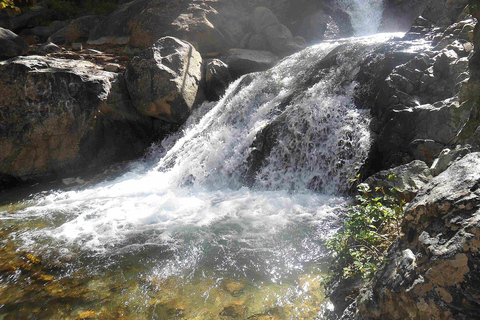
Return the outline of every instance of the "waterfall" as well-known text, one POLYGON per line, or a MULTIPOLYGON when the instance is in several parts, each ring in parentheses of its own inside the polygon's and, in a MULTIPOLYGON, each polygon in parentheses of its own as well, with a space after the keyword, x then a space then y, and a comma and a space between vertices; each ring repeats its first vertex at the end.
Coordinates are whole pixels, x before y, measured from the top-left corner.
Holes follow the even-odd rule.
MULTIPOLYGON (((349 201, 344 192, 366 158, 370 146, 369 113, 355 106, 356 76, 365 58, 392 36, 383 35, 322 43, 286 58, 269 71, 247 75, 234 82, 218 103, 205 103, 196 110, 182 130, 153 148, 145 159, 131 164, 129 171, 120 176, 79 190, 54 192, 35 196, 31 206, 13 214, 3 214, 0 219, 4 223, 13 225, 10 237, 25 252, 31 252, 42 257, 42 263, 54 265, 60 277, 69 278, 80 270, 97 281, 96 286, 114 269, 114 274, 109 281, 124 281, 123 286, 130 285, 131 279, 140 279, 125 290, 127 304, 140 297, 137 284, 176 276, 199 281, 210 277, 216 279, 245 277, 253 282, 249 288, 262 288, 265 283, 282 284, 293 276, 300 276, 319 266, 327 254, 321 244, 323 238, 334 230, 338 217, 349 201)), ((273 305, 285 304, 300 297, 305 292, 299 279, 293 292, 290 287, 281 295, 275 292, 273 305)), ((213 283, 202 294, 190 315, 193 319, 204 307, 212 289, 220 285, 213 283)), ((145 311, 151 306, 143 298, 145 311)))
POLYGON ((340 0, 338 3, 341 8, 350 15, 352 26, 356 36, 362 36, 374 34, 377 32, 381 21, 383 10, 383 0, 340 0))

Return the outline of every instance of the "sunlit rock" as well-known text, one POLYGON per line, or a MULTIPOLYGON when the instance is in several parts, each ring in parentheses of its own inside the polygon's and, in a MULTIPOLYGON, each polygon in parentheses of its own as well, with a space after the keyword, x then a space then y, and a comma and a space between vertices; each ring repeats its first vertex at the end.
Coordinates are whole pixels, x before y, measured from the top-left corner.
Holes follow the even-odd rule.
POLYGON ((128 90, 134 106, 141 114, 181 125, 186 120, 190 113, 198 94, 200 81, 202 77, 202 58, 192 45, 184 41, 171 37, 166 37, 157 41, 154 45, 133 58, 128 64, 125 74, 128 90))

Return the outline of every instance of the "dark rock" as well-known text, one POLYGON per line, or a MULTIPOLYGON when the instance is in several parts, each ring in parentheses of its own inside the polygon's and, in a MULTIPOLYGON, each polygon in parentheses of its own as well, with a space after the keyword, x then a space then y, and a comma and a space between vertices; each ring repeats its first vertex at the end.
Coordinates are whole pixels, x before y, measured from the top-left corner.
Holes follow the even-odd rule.
POLYGON ((227 65, 218 59, 214 59, 207 62, 205 68, 205 90, 206 98, 211 101, 215 101, 222 97, 229 85, 232 80, 227 65))
POLYGON ((88 40, 91 30, 105 18, 101 16, 91 15, 75 19, 67 26, 64 28, 51 35, 48 39, 49 42, 52 42, 58 45, 67 44, 71 44, 77 42, 84 42, 88 40))
POLYGON ((229 1, 223 1, 205 4, 201 4, 194 1, 181 1, 175 2, 163 0, 148 1, 144 0, 136 0, 122 5, 93 30, 89 40, 89 44, 103 44, 107 43, 120 44, 129 44, 135 47, 147 47, 163 36, 170 35, 187 41, 194 45, 202 53, 223 51, 234 46, 239 43, 244 34, 245 19, 242 8, 237 2, 229 1))
POLYGON ((261 33, 265 31, 265 29, 271 26, 279 25, 280 23, 278 19, 274 13, 272 11, 265 7, 257 7, 253 12, 251 18, 251 22, 252 26, 256 33, 261 33))
POLYGON ((248 73, 260 71, 264 71, 274 66, 278 62, 278 57, 272 53, 267 51, 260 51, 241 49, 231 49, 226 52, 220 56, 220 59, 226 63, 233 78, 237 78, 243 75, 248 73))
POLYGON ((265 38, 264 35, 260 34, 253 34, 249 39, 247 44, 246 47, 251 50, 264 51, 268 51, 269 47, 265 38))
POLYGON ((14 57, 25 54, 29 51, 29 47, 25 40, 20 37, 13 32, 7 29, 0 28, 0 58, 9 58, 14 57))
POLYGON ((396 188, 401 189, 399 195, 408 202, 408 201, 412 200, 419 190, 426 186, 433 178, 432 171, 423 161, 415 160, 408 164, 399 166, 388 170, 381 171, 365 180, 365 183, 371 186, 372 189, 386 187, 387 189, 396 188), (394 174, 394 178, 388 178, 394 174))
POLYGON ((385 267, 378 273, 370 287, 362 291, 357 301, 359 315, 365 319, 477 319, 480 302, 477 291, 480 285, 479 258, 480 236, 480 153, 472 153, 451 165, 448 169, 433 179, 408 206, 402 228, 403 235, 395 246, 390 249, 385 267))
POLYGON ((132 106, 126 92, 123 75, 102 71, 93 63, 82 61, 51 58, 39 56, 14 58, 0 63, 1 89, 0 104, 1 108, 0 119, 0 175, 13 177, 17 179, 41 178, 73 171, 81 171, 140 156, 144 151, 159 135, 153 131, 153 121, 147 117, 142 117, 132 106))
POLYGON ((41 46, 40 45, 39 51, 44 54, 53 53, 58 53, 62 51, 62 48, 53 43, 49 42, 51 43, 47 43, 41 46))
POLYGON ((171 123, 182 124, 189 115, 196 99, 202 74, 202 59, 199 53, 188 43, 172 37, 166 37, 159 40, 152 46, 133 58, 128 64, 125 75, 129 92, 134 106, 141 114, 160 119, 171 123))

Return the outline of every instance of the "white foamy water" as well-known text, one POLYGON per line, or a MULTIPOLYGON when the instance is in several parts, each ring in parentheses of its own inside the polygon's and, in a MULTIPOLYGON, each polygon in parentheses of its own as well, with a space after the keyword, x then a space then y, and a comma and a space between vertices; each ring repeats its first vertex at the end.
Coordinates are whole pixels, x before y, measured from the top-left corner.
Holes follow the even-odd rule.
POLYGON ((338 3, 342 9, 350 15, 352 26, 354 30, 356 36, 362 36, 375 34, 378 30, 381 21, 383 10, 383 0, 340 0, 338 3))
POLYGON ((347 201, 342 194, 366 158, 370 143, 368 111, 356 109, 353 97, 356 85, 353 81, 364 55, 391 36, 383 36, 316 45, 286 59, 270 71, 246 76, 232 84, 220 102, 203 105, 189 121, 182 132, 164 141, 165 151, 160 160, 152 165, 149 161, 134 163, 131 171, 112 181, 104 182, 80 191, 57 192, 41 198, 36 204, 15 215, 14 219, 62 219, 58 226, 19 234, 27 246, 34 247, 48 239, 46 248, 57 247, 66 252, 73 248, 103 255, 121 254, 145 248, 160 247, 172 254, 157 267, 165 274, 205 265, 217 270, 235 270, 248 274, 249 270, 267 273, 275 278, 299 268, 306 262, 314 261, 324 254, 319 244, 322 237, 329 232, 347 201), (259 139, 270 146, 269 151, 253 160, 256 149, 260 148, 259 139))

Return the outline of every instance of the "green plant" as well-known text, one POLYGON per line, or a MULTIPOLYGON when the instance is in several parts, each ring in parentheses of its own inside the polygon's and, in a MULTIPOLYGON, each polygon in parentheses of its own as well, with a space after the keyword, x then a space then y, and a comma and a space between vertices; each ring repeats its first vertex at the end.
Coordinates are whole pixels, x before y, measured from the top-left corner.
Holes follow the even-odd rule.
MULTIPOLYGON (((343 226, 325 245, 333 252, 333 259, 331 267, 334 274, 338 274, 343 278, 360 276, 365 279, 371 278, 384 260, 389 247, 400 235, 400 225, 404 212, 405 201, 400 199, 399 194, 401 190, 397 188, 387 188, 383 187, 372 190, 368 184, 362 183, 358 185, 357 204, 351 207, 343 226)), ((388 179, 396 179, 395 175, 391 175, 388 179)))

